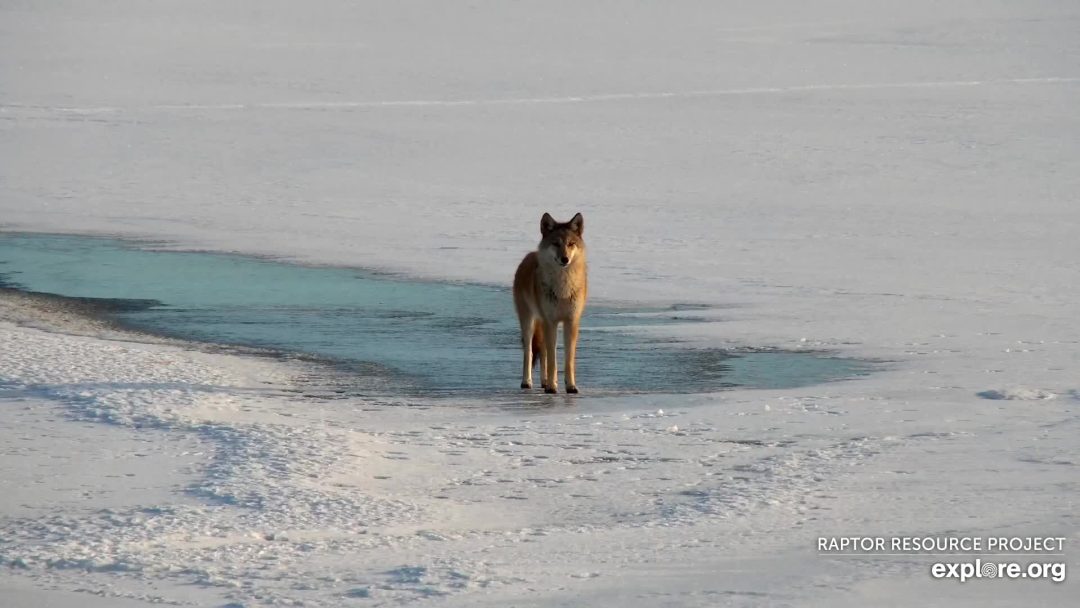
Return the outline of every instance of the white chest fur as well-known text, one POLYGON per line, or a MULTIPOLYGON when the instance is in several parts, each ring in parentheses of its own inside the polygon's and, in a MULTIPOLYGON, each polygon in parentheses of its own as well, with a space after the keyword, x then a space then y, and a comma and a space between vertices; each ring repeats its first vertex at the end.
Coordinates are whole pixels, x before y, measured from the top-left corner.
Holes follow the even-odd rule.
POLYGON ((545 317, 561 319, 572 316, 584 307, 586 291, 586 280, 584 260, 576 260, 565 268, 555 265, 541 264, 539 271, 539 305, 544 309, 545 317))

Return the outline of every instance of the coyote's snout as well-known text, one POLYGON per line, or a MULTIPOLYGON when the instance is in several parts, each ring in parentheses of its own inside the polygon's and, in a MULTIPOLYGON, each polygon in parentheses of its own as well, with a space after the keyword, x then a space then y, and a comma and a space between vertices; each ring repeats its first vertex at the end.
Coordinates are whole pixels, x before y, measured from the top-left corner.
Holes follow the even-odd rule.
POLYGON ((556 354, 557 328, 562 322, 564 335, 566 390, 570 393, 578 393, 575 377, 575 361, 579 324, 587 296, 586 250, 583 238, 583 217, 579 212, 567 223, 556 222, 549 213, 544 213, 540 224, 542 239, 537 250, 526 255, 517 269, 513 285, 514 302, 520 323, 523 349, 522 388, 532 388, 532 371, 535 354, 539 357, 542 385, 547 393, 557 393, 557 375, 556 354))

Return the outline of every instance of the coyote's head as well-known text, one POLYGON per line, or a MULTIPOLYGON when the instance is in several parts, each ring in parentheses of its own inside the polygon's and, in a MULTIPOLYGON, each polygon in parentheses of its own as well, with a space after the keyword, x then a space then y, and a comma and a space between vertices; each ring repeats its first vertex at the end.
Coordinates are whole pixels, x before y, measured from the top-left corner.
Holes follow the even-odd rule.
POLYGON ((545 256, 561 267, 568 267, 578 260, 584 260, 585 244, 583 238, 583 217, 581 213, 577 213, 569 222, 563 223, 556 222, 550 214, 545 213, 541 220, 541 227, 542 239, 538 250, 543 264, 545 256))

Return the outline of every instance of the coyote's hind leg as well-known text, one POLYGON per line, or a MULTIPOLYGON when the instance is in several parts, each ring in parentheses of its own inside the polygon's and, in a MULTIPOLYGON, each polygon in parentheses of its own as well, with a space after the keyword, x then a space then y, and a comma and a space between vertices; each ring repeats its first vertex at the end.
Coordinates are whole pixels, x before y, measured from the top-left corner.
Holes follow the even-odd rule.
POLYGON ((534 334, 535 325, 532 319, 521 319, 521 332, 523 355, 521 389, 532 389, 533 350, 534 334))

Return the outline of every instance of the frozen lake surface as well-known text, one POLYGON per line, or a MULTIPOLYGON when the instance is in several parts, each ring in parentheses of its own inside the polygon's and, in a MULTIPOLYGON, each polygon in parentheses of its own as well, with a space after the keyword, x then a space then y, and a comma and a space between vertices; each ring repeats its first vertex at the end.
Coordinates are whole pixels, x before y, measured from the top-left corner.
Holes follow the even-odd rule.
POLYGON ((1030 558, 1079 566, 1080 288, 1076 235, 1080 233, 1080 3, 1055 0, 672 2, 213 2, 0 2, 0 231, 6 234, 98 235, 119 240, 9 240, 0 273, 29 290, 103 299, 90 302, 0 289, 0 605, 69 608, 184 606, 653 607, 1074 606, 1077 579, 957 582, 931 577, 932 555, 831 557, 815 550, 821 536, 1063 536, 1066 556, 1030 558), (584 213, 592 299, 582 346, 581 396, 520 393, 513 314, 506 288, 545 211, 560 219, 584 213), (333 367, 302 357, 241 356, 253 350, 134 335, 116 323, 191 338, 321 354, 333 367), (839 362, 803 351, 890 364, 847 381, 805 384, 805 378, 841 373, 839 362))
MULTIPOLYGON (((520 356, 518 327, 506 289, 482 285, 411 280, 346 268, 296 265, 244 256, 152 249, 113 239, 54 235, 0 234, 0 280, 12 287, 71 298, 90 298, 94 309, 128 327, 190 340, 266 348, 326 357, 363 376, 365 391, 433 396, 467 393, 479 396, 516 394, 520 356)), ((579 375, 593 394, 706 392, 732 387, 779 389, 809 385, 868 373, 871 365, 862 361, 828 356, 819 352, 732 350, 687 347, 669 338, 653 338, 639 331, 649 325, 706 322, 693 314, 702 307, 690 305, 644 308, 592 305, 586 313, 579 357, 579 375)))

